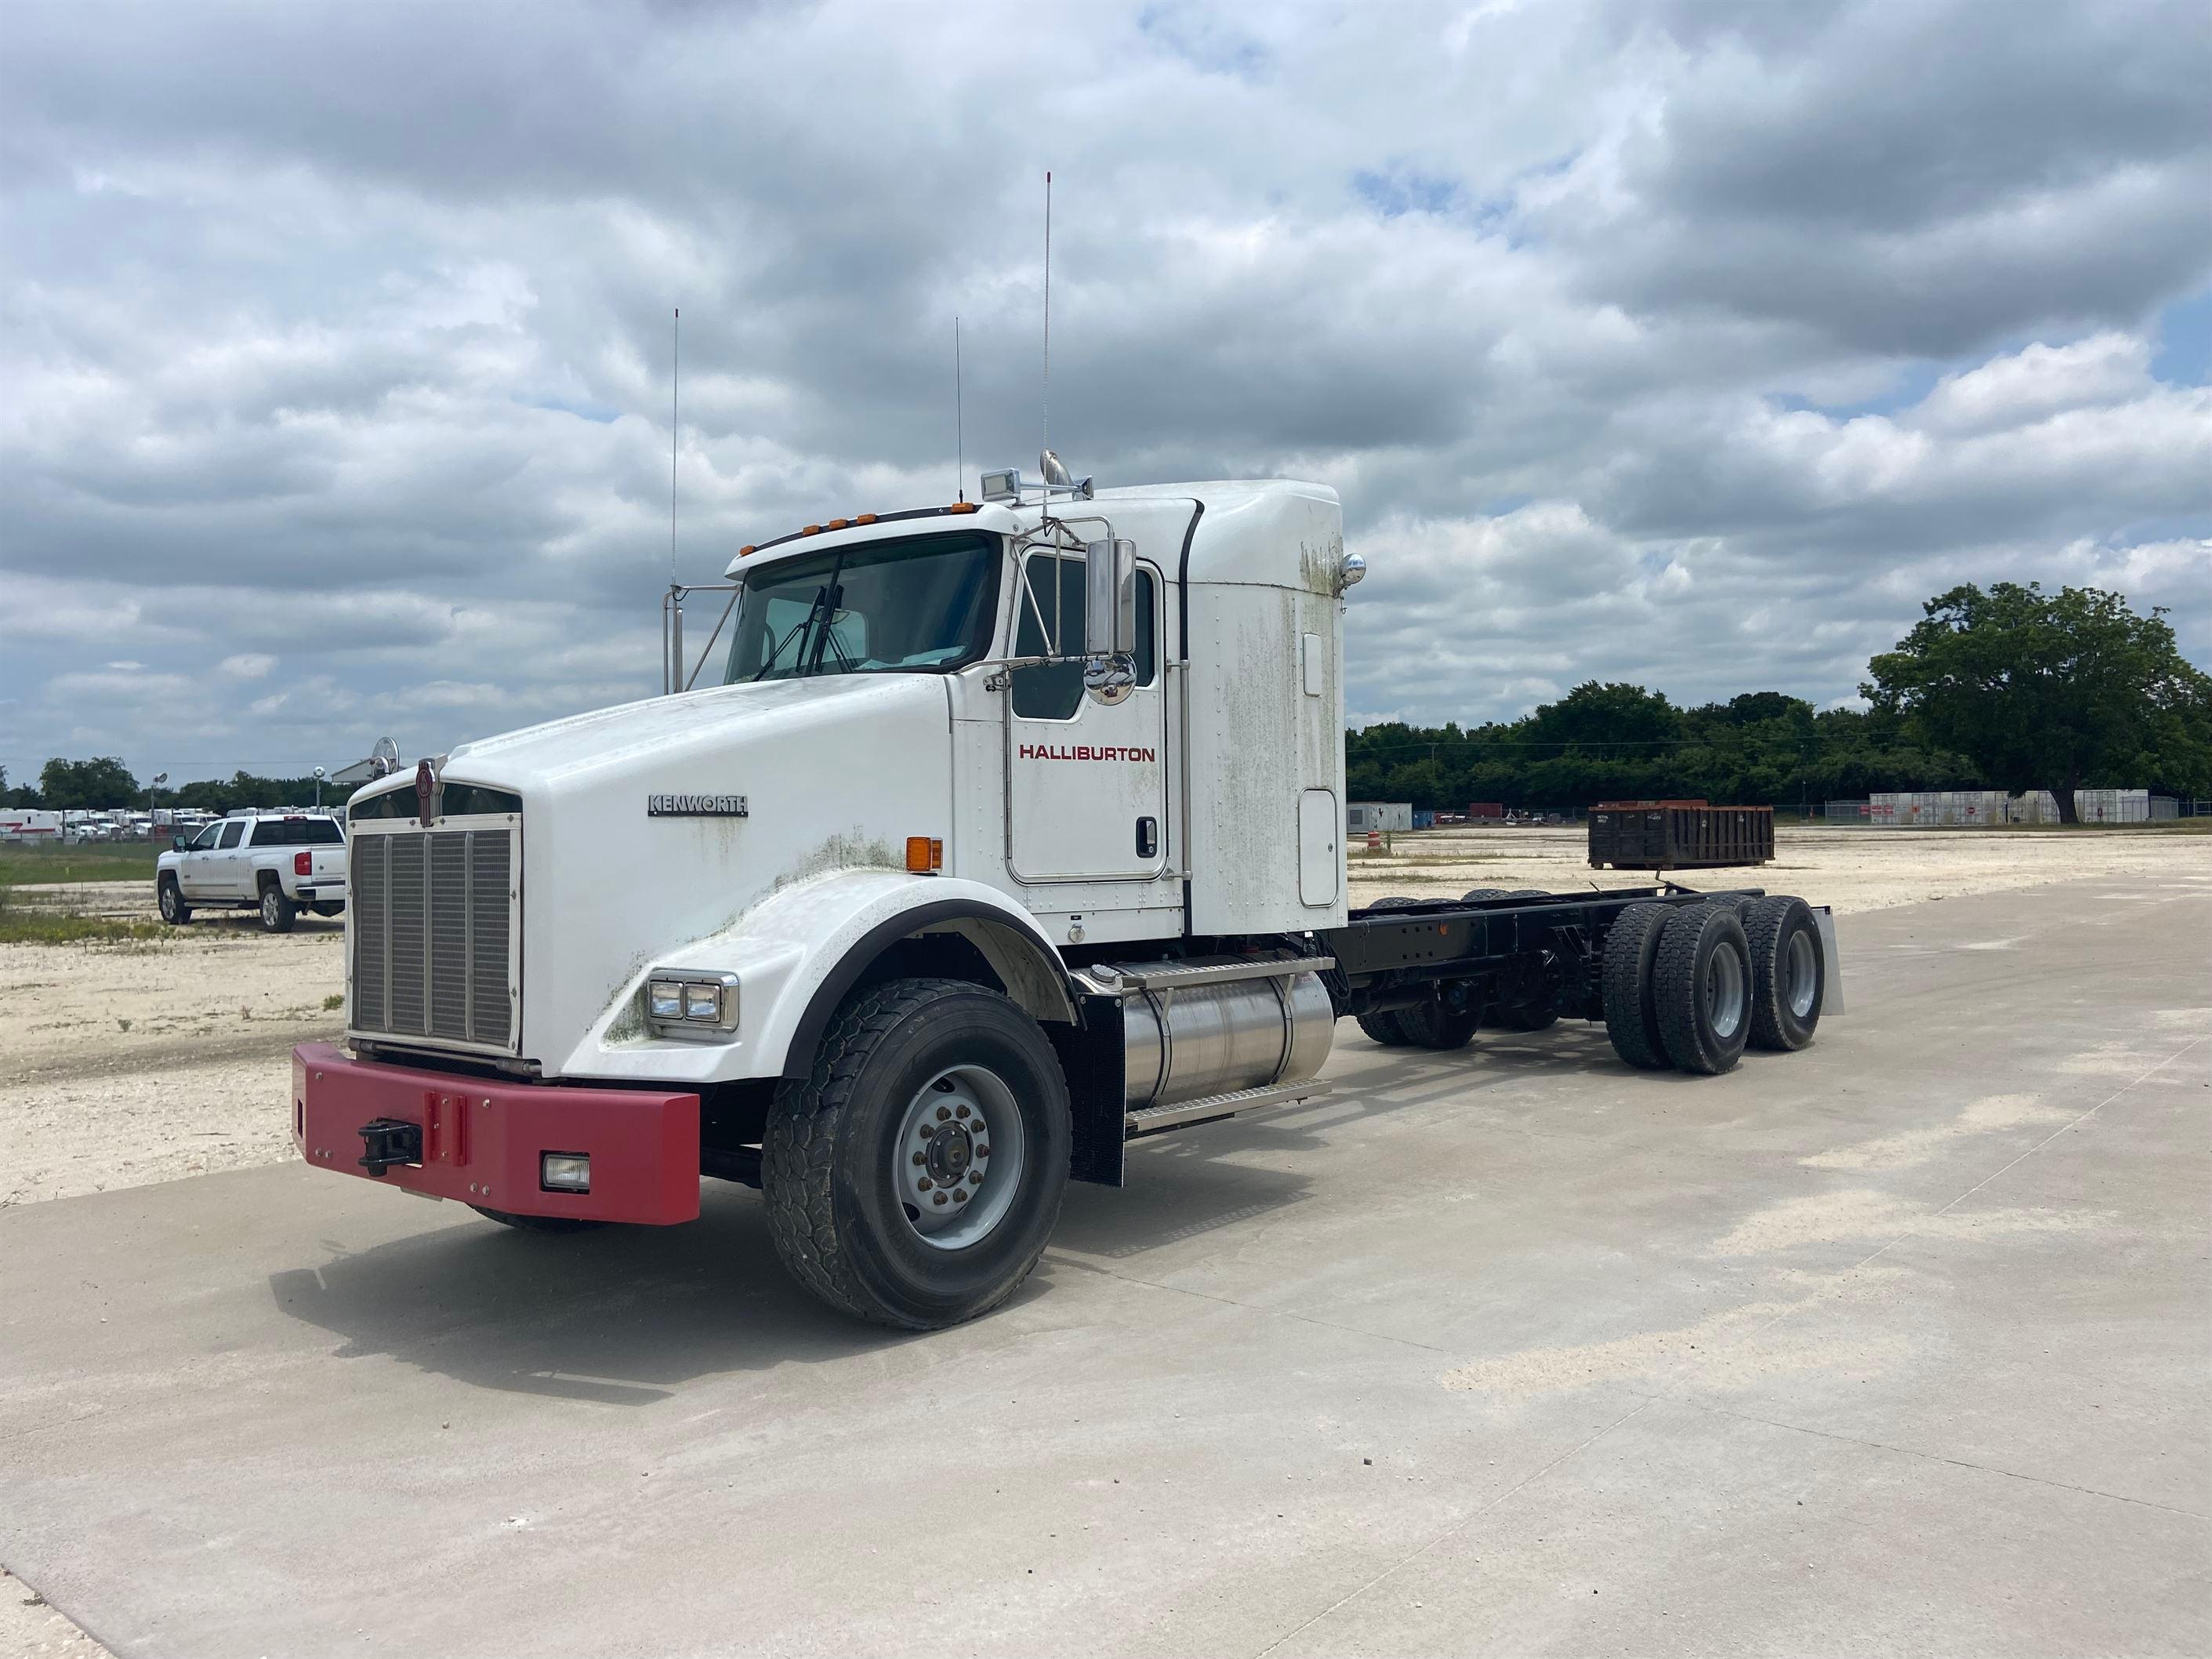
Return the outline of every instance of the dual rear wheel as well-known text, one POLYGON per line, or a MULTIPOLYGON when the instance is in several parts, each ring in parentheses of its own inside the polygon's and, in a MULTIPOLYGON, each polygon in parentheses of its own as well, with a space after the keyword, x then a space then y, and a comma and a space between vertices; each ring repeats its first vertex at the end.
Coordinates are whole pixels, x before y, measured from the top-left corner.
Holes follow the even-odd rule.
POLYGON ((1617 1054, 1633 1066, 1714 1075, 1733 1069, 1747 1046, 1780 1052, 1801 1048, 1809 1042, 1818 1021, 1824 986, 1824 957, 1814 915, 1802 899, 1779 896, 1738 905, 1718 902, 1683 906, 1635 905, 1621 914, 1605 939, 1601 971, 1605 1023, 1617 1054))

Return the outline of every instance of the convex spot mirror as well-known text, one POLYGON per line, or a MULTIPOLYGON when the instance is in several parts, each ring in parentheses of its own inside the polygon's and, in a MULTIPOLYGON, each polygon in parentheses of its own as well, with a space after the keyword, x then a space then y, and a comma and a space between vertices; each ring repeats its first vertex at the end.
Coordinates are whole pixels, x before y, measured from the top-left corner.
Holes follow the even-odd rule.
POLYGON ((1135 607, 1135 544, 1130 540, 1117 538, 1090 542, 1086 546, 1086 583, 1085 619, 1085 690, 1095 701, 1111 705, 1125 700, 1134 686, 1135 607))

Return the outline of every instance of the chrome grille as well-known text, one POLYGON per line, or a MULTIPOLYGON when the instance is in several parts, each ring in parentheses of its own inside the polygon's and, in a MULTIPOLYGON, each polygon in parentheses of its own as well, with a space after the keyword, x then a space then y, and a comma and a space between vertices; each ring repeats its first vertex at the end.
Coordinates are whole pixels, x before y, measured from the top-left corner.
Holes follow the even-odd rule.
POLYGON ((514 830, 510 823, 481 829, 402 830, 356 833, 349 848, 351 939, 354 954, 352 1028, 357 1031, 512 1050, 514 1038, 514 830))

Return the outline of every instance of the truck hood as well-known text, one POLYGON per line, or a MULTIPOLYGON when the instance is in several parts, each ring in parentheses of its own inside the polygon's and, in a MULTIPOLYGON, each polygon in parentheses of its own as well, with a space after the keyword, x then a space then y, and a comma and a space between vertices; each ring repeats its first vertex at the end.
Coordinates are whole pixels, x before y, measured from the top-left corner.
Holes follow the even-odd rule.
POLYGON ((615 706, 462 744, 447 757, 443 776, 529 793, 532 785, 562 785, 611 769, 619 771, 668 759, 672 752, 721 754, 754 737, 828 720, 837 724, 923 702, 940 710, 945 707, 943 687, 935 675, 826 676, 720 687, 615 706))
POLYGON ((521 1052, 556 1075, 571 1072, 586 1035, 615 1021, 653 959, 695 941, 741 928, 754 906, 788 884, 843 868, 902 870, 904 838, 951 836, 951 702, 940 675, 887 674, 768 682, 665 696, 554 721, 457 747, 442 769, 445 780, 511 790, 521 797, 521 1052), (648 813, 650 797, 684 798, 675 810, 648 813), (744 798, 744 815, 731 814, 727 797, 744 798))

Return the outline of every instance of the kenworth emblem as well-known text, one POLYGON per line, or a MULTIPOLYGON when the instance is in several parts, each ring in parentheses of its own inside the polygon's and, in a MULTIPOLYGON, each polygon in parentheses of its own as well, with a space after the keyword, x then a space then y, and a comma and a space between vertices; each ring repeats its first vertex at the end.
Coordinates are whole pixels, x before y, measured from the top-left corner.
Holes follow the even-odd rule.
POLYGON ((648 817, 749 817, 746 796, 737 794, 648 793, 647 809, 648 817))

